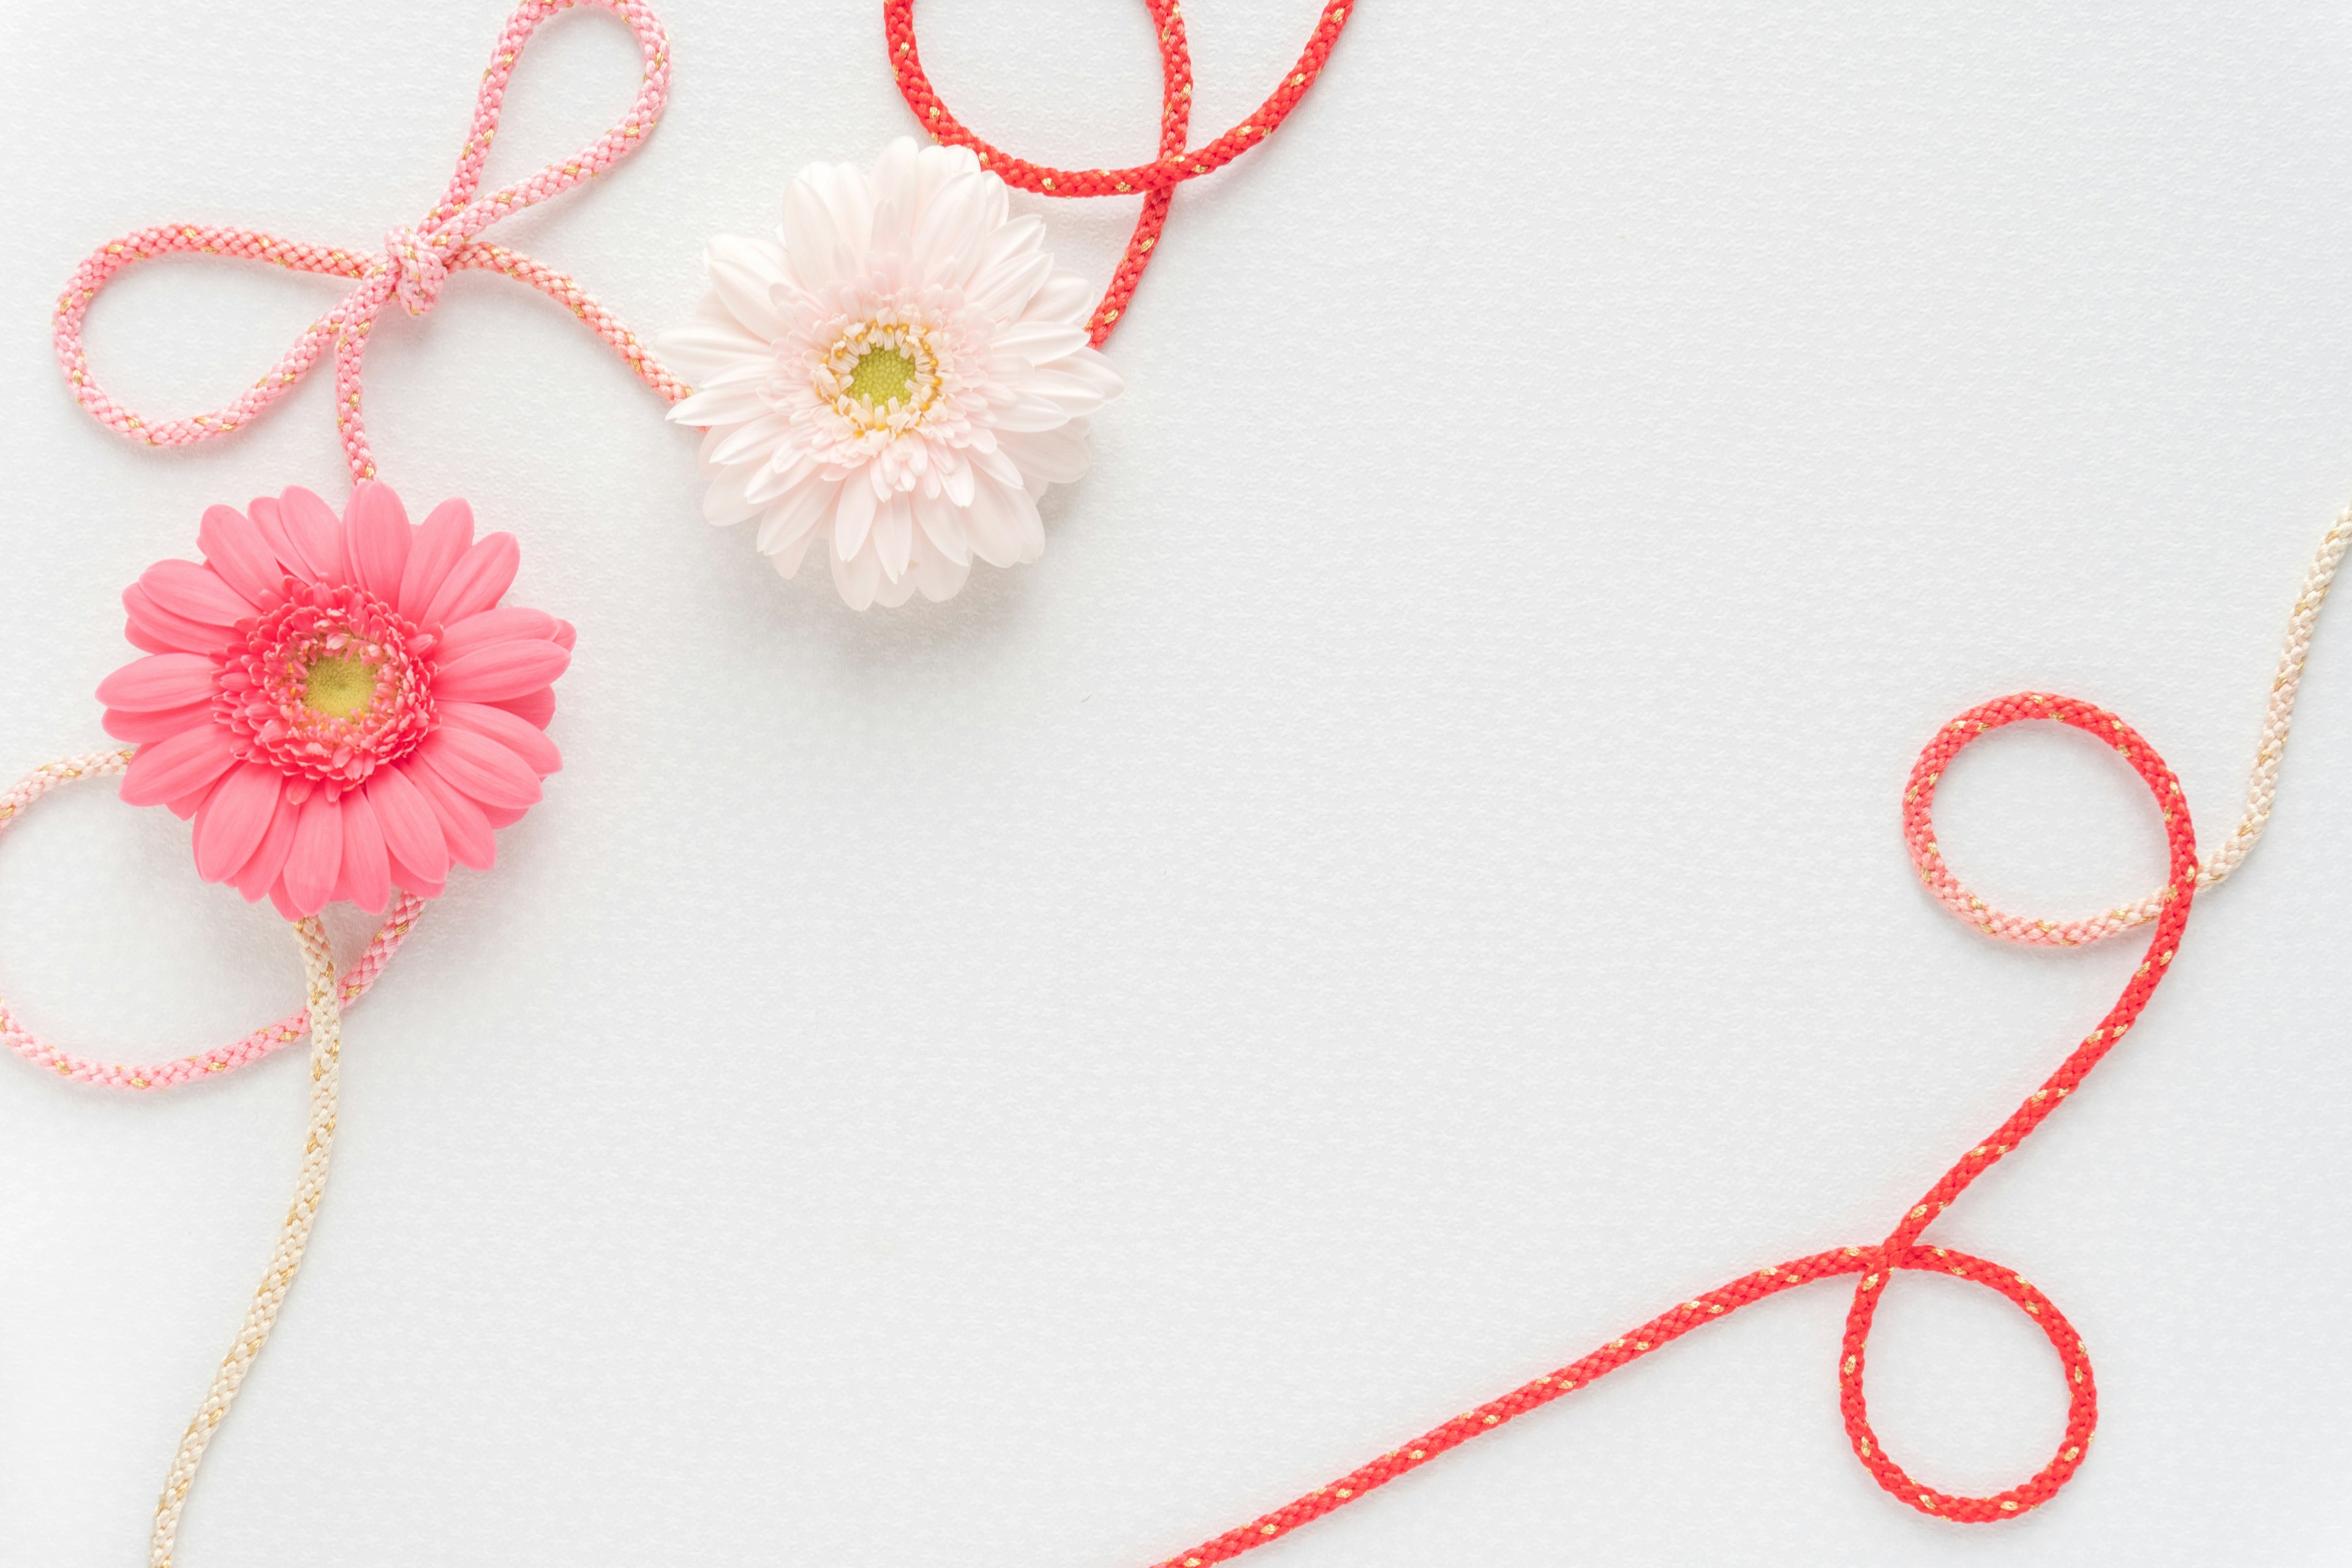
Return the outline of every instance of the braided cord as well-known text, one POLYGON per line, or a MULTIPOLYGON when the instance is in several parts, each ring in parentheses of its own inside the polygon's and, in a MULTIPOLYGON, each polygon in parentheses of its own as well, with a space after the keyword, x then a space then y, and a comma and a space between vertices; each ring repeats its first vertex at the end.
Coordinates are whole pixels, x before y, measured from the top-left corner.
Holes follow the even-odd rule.
MULTIPOLYGON (((2352 505, 2347 505, 2323 537, 2295 599, 2270 691, 2240 823, 2205 859, 2200 873, 2200 887, 2221 883, 2242 864, 2268 825, 2299 687, 2316 622, 2352 539, 2352 505)), ((1941 855, 1923 801, 1906 802, 1905 837, 1915 868, 1931 893, 1963 921, 1990 936, 2027 945, 2077 946, 2102 941, 2158 919, 2170 896, 2168 887, 2089 918, 2063 921, 2011 914, 1990 907, 1956 877, 1941 855)))
POLYGON ((310 1109, 303 1159, 292 1201, 281 1225, 277 1247, 231 1348, 216 1372, 171 1462, 158 1503, 151 1542, 150 1568, 171 1568, 181 1516, 205 1452, 271 1331, 301 1264, 326 1184, 337 1121, 341 1049, 338 987, 329 940, 317 916, 297 921, 294 929, 307 973, 310 1029, 310 1109))
POLYGON ((1152 163, 1119 169, 1067 170, 1010 156, 973 133, 947 108, 921 68, 913 19, 914 0, 884 0, 886 40, 899 92, 926 131, 940 143, 971 148, 984 165, 1018 188, 1050 196, 1075 198, 1146 193, 1143 210, 1108 289, 1090 321, 1091 342, 1099 348, 1123 313, 1159 240, 1175 185, 1213 172, 1264 141, 1286 119, 1319 75, 1357 0, 1328 0, 1296 65, 1253 115, 1199 149, 1185 148, 1192 83, 1189 49, 1179 0, 1144 0, 1155 25, 1164 79, 1160 157, 1152 163))
POLYGON ((1860 1274, 1847 1318, 1838 1373, 1841 1408, 1853 1450, 1883 1489, 1922 1513, 1968 1523, 2012 1518, 2052 1499, 2079 1468, 2096 1421, 2095 1386, 2083 1342, 2049 1298, 2003 1265, 1921 1242, 1922 1234, 1969 1184, 2018 1146, 2074 1091, 2136 1021, 2172 962, 2200 879, 2193 831, 2179 783, 2159 755, 2118 717, 2086 703, 2045 693, 2022 693, 1982 705, 1947 724, 1919 756, 1906 792, 1906 813, 1927 814, 1941 771, 1960 749, 1993 729, 2020 721, 2054 719, 2115 745, 2149 788, 2163 816, 2171 866, 2147 955, 2100 1023, 1991 1135, 1967 1152, 1879 1243, 1819 1252, 1748 1274, 1674 1308, 1580 1359, 1460 1415, 1334 1482, 1162 1563, 1156 1568, 1204 1568, 1274 1541, 1486 1432, 1552 1402, 1757 1300, 1823 1279, 1860 1274), (2029 1479, 1989 1497, 1956 1496, 1919 1483, 1886 1453, 1869 1425, 1863 1384, 1868 1336, 1885 1286, 1903 1269, 1948 1274, 1995 1290, 2031 1317, 2059 1354, 2070 1399, 2065 1430, 2053 1458, 2029 1479))
MULTIPOLYGON (((152 1066, 125 1066, 79 1057, 43 1041, 16 1020, 4 1000, 0 1002, 0 1043, 28 1061, 75 1081, 136 1090, 161 1089, 240 1068, 298 1040, 310 1031, 314 1010, 305 1007, 254 1031, 225 1047, 152 1066)), ((125 749, 80 754, 40 766, 0 795, 0 832, 5 832, 32 804, 67 782, 120 774, 134 752, 125 749)), ((397 892, 383 921, 360 957, 338 980, 338 1005, 348 1005, 368 992, 422 915, 425 901, 409 893, 397 892)))
POLYGON ((306 244, 245 228, 182 224, 145 228, 107 243, 82 260, 52 313, 54 351, 74 397, 100 424, 153 447, 178 447, 209 440, 236 430, 283 395, 331 347, 336 365, 336 420, 349 467, 356 480, 376 476, 361 414, 364 345, 381 314, 395 298, 413 315, 430 310, 450 270, 490 270, 519 279, 563 305, 586 323, 667 403, 680 400, 688 391, 610 312, 562 273, 475 237, 492 224, 607 171, 634 151, 659 121, 671 79, 669 44, 660 20, 643 0, 525 0, 510 16, 492 54, 462 155, 442 199, 418 228, 394 227, 378 255, 306 244), (120 404, 97 383, 83 348, 82 329, 89 304, 117 272, 142 260, 184 253, 220 255, 353 280, 357 286, 309 325, 271 369, 229 403, 209 413, 159 421, 146 419, 120 404), (636 99, 627 112, 588 147, 484 196, 476 194, 512 72, 529 37, 548 19, 582 4, 610 11, 630 26, 640 45, 645 66, 636 99))

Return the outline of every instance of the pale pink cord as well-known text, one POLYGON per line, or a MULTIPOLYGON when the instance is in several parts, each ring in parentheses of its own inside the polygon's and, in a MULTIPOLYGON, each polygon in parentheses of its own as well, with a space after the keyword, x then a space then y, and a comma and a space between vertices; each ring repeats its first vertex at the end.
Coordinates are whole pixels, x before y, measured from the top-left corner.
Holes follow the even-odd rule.
MULTIPOLYGON (((2200 888, 2221 882, 2244 861, 2268 824, 2302 674, 2316 620, 2352 540, 2352 506, 2346 507, 2322 539, 2292 610, 2264 714, 2263 728, 2240 823, 2201 863, 2200 888)), ((2083 919, 2062 921, 2011 914, 1994 909, 1958 880, 1941 855, 1931 822, 1916 799, 1906 799, 1906 844, 1917 873, 1934 897, 1962 920, 1988 936, 2028 945, 2075 946, 2099 942, 2142 925, 2158 917, 2171 897, 2168 886, 2126 905, 2083 919)))
MULTIPOLYGON (((299 1010, 221 1048, 152 1066, 121 1066, 79 1058, 47 1044, 20 1026, 4 1001, 0 1000, 0 1041, 23 1058, 76 1081, 131 1089, 158 1089, 240 1068, 303 1037, 310 1026, 310 1009, 299 1010)), ((47 792, 76 779, 121 773, 134 753, 127 749, 79 755, 44 765, 0 795, 0 832, 47 792)), ((401 891, 394 898, 384 921, 357 961, 341 975, 338 990, 341 1004, 348 1005, 365 994, 391 960, 425 910, 425 900, 401 891)))
POLYGON ((491 224, 616 166, 653 131, 666 103, 670 70, 668 37, 656 15, 642 0, 526 0, 509 18, 483 81, 469 137, 443 199, 416 227, 394 227, 378 255, 307 245, 249 230, 190 224, 147 228, 109 243, 84 259, 55 308, 56 355, 78 401, 100 422, 154 447, 187 446, 235 431, 285 393, 331 342, 336 362, 336 419, 354 479, 376 477, 361 417, 362 361, 367 338, 381 312, 395 297, 413 316, 430 310, 449 271, 476 268, 503 273, 556 300, 591 327, 665 402, 677 402, 689 391, 607 310, 564 274, 476 237, 491 224), (188 251, 270 262, 289 269, 357 279, 359 285, 310 325, 274 368, 222 409, 185 418, 152 423, 117 404, 92 377, 81 342, 81 325, 91 300, 114 274, 137 261, 188 251), (576 5, 594 5, 620 16, 636 36, 645 61, 640 90, 629 112, 588 148, 484 197, 474 194, 497 127, 506 87, 526 41, 540 24, 576 5))

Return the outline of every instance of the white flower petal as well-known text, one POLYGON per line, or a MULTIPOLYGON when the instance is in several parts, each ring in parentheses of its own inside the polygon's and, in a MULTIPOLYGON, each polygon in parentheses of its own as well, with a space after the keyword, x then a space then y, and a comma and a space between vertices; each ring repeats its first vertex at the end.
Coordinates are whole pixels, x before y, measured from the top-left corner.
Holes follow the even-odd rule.
POLYGON ((981 172, 976 154, 966 147, 932 145, 920 149, 918 170, 919 179, 918 216, 941 189, 956 179, 981 172))
POLYGON ((1066 374, 1089 386, 1100 399, 1108 400, 1121 394, 1124 389, 1123 378, 1108 358, 1097 350, 1087 348, 1052 363, 1047 368, 1066 374))
POLYGON ((699 391, 673 405, 667 416, 669 421, 694 427, 710 427, 716 436, 724 428, 768 416, 772 406, 758 393, 738 387, 721 387, 699 391))
POLYGON ((1000 448, 1022 472, 1026 489, 1028 481, 1042 480, 1046 483, 1068 483, 1082 476, 1088 465, 1089 458, 1084 421, 1075 420, 1055 430, 1033 433, 1007 433, 1000 438, 1000 448))
POLYGON ((829 481, 813 476, 768 507, 762 515, 756 547, 763 553, 773 554, 789 548, 803 547, 826 512, 836 504, 839 481, 829 481))
POLYGON ((1059 271, 1054 273, 1032 298, 1024 314, 1024 320, 1053 321, 1082 326, 1090 320, 1097 299, 1093 287, 1081 276, 1074 272, 1059 271))
POLYGON ((848 270, 828 205, 812 177, 814 169, 798 175, 787 188, 784 200, 782 231, 784 247, 794 273, 804 287, 817 291, 846 279, 844 275, 848 270))
POLYGON ((775 572, 783 578, 790 579, 795 576, 813 541, 822 536, 821 531, 812 529, 803 534, 794 542, 769 553, 767 557, 775 572))
POLYGON ((1088 334, 1080 327, 1062 322, 1023 321, 1000 330, 990 342, 992 353, 1014 354, 1033 364, 1063 359, 1088 349, 1088 334))
POLYGON ((968 567, 971 557, 971 548, 965 529, 963 510, 944 496, 916 496, 911 502, 915 519, 935 552, 946 561, 968 567))
POLYGON ((871 249, 874 210, 873 197, 865 173, 852 164, 815 165, 806 172, 824 199, 832 216, 837 242, 854 256, 871 249))
POLYGON ((959 508, 971 505, 974 483, 970 461, 958 459, 950 466, 943 466, 940 474, 941 488, 946 497, 959 508))
POLYGON ((770 302, 770 289, 783 280, 781 248, 770 242, 722 235, 710 240, 706 249, 706 262, 715 295, 727 312, 752 336, 772 341, 784 329, 770 302))
POLYGON ((769 344, 741 327, 730 315, 724 321, 698 321, 658 336, 655 344, 664 361, 698 384, 712 374, 752 357, 765 356, 769 344))
POLYGON ((1019 523, 1005 488, 990 481, 979 485, 972 504, 962 510, 966 536, 975 556, 993 566, 1007 567, 1020 562, 1022 542, 1019 523))
POLYGON ((1031 253, 1042 253, 1045 226, 1044 218, 1033 214, 1004 223, 990 231, 982 253, 981 265, 984 270, 1007 263, 1021 256, 1031 253))
POLYGON ((966 294, 971 308, 992 320, 1005 321, 1017 317, 1052 273, 1052 258, 1039 252, 1031 252, 1009 259, 994 268, 981 268, 974 273, 966 294))
POLYGON ((977 174, 951 182, 929 198, 919 219, 910 253, 919 278, 925 283, 949 288, 963 288, 977 264, 985 232, 981 226, 985 180, 977 174))
POLYGON ((787 445, 779 447, 774 455, 754 470, 745 484, 745 495, 754 505, 766 506, 773 503, 800 486, 803 480, 816 474, 820 466, 814 458, 787 445))
POLYGON ((844 561, 857 553, 866 542, 877 505, 877 496, 866 473, 853 473, 840 485, 832 530, 835 554, 844 561))
POLYGON ((926 598, 933 602, 943 602, 959 591, 968 578, 971 560, 968 551, 960 560, 950 557, 938 550, 928 537, 919 537, 916 542, 912 574, 915 584, 926 598))
POLYGON ((852 609, 864 610, 873 605, 882 574, 874 551, 865 549, 849 560, 844 559, 837 551, 829 552, 836 588, 852 609))
POLYGON ((747 521, 758 509, 745 495, 746 470, 723 468, 712 476, 703 497, 703 510, 707 520, 715 526, 730 526, 747 521))
POLYGON ((790 423, 772 414, 748 420, 722 433, 715 429, 712 433, 720 438, 707 445, 702 456, 706 461, 720 464, 734 464, 757 458, 764 459, 790 433, 790 423))
POLYGON ((898 495, 882 503, 875 514, 873 523, 873 542, 885 576, 895 583, 906 573, 912 547, 914 526, 911 506, 907 496, 898 495))
POLYGON ((880 254, 903 254, 910 243, 919 200, 919 154, 912 138, 901 137, 891 141, 878 160, 872 177, 874 209, 871 247, 880 254))

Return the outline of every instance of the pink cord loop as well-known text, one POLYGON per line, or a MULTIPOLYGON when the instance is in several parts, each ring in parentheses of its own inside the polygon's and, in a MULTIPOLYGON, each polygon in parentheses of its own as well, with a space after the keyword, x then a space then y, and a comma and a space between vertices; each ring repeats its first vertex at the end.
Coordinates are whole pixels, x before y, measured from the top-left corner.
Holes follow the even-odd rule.
POLYGON ((669 87, 670 56, 667 31, 645 0, 525 0, 510 16, 495 47, 463 153, 441 200, 419 226, 394 227, 378 256, 303 244, 257 231, 189 224, 146 228, 108 243, 83 260, 57 303, 52 324, 56 354, 73 395, 92 416, 110 427, 155 447, 192 445, 234 432, 285 394, 331 345, 336 364, 336 417, 354 480, 376 477, 361 417, 362 363, 366 340, 382 310, 395 298, 412 317, 432 310, 450 272, 471 268, 501 272, 556 300, 591 327, 666 401, 676 402, 689 393, 614 317, 568 277, 478 237, 492 224, 614 168, 639 146, 661 118, 669 87), (81 340, 82 325, 91 301, 115 274, 138 261, 179 253, 225 255, 354 281, 351 292, 311 323, 272 369, 236 399, 209 414, 151 422, 113 401, 92 375, 81 340), (589 146, 489 195, 478 195, 482 168, 494 138, 506 89, 526 41, 542 23, 579 5, 608 10, 630 26, 641 47, 645 66, 637 96, 626 113, 589 146))
POLYGON ((385 257, 388 272, 394 281, 394 293, 412 317, 422 317, 433 308, 449 274, 436 249, 436 243, 412 228, 402 226, 390 230, 386 236, 385 257))
MULTIPOLYGON (((305 1037, 312 1026, 309 1009, 299 1009, 223 1047, 150 1065, 123 1064, 78 1055, 47 1042, 19 1022, 5 1000, 0 1000, 0 1045, 28 1061, 72 1081, 139 1091, 167 1088, 235 1070, 305 1037)), ((134 753, 123 749, 79 754, 41 766, 0 793, 0 833, 49 792, 77 780, 121 775, 134 753)), ((339 976, 337 1003, 347 1006, 364 995, 393 958, 425 910, 425 900, 395 889, 383 921, 357 960, 339 976)))

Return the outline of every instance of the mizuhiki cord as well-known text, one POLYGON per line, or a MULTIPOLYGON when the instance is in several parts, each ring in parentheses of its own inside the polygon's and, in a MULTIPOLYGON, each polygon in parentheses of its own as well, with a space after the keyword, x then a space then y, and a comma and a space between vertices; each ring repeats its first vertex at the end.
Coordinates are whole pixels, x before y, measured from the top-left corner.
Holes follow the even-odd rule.
POLYGON ((1192 88, 1189 48, 1179 0, 1144 0, 1154 22, 1164 77, 1159 160, 1128 168, 1072 170, 1037 164, 1004 153, 967 129, 940 99, 921 67, 914 26, 914 0, 884 0, 886 39, 899 91, 925 131, 942 144, 971 148, 985 167, 1013 186, 1051 197, 1083 197, 1145 194, 1142 212, 1107 292, 1089 321, 1090 341, 1097 349, 1110 334, 1147 268, 1166 220, 1175 185, 1214 172, 1266 139, 1289 114, 1318 78, 1358 0, 1328 0, 1298 60, 1254 114, 1199 149, 1185 146, 1192 88))
POLYGON ((188 446, 234 432, 281 396, 331 343, 336 365, 336 420, 353 479, 376 477, 362 419, 362 364, 367 340, 382 312, 395 300, 414 317, 431 310, 449 273, 467 269, 499 272, 553 298, 583 321, 667 402, 677 402, 688 391, 606 309, 562 272, 478 237, 489 226, 618 165, 652 132, 666 104, 670 77, 669 43, 660 20, 642 0, 524 0, 506 24, 484 76, 469 135, 443 198, 416 226, 394 226, 378 253, 309 245, 251 230, 203 225, 169 225, 140 230, 100 247, 81 263, 55 308, 54 340, 57 357, 77 400, 101 424, 154 447, 188 446), (247 390, 217 411, 153 422, 121 406, 98 384, 80 342, 82 322, 91 301, 115 274, 138 261, 184 252, 224 255, 357 280, 354 289, 305 330, 279 362, 247 390), (644 57, 644 71, 635 104, 604 135, 576 153, 487 195, 476 194, 510 77, 526 41, 542 23, 579 5, 608 9, 632 27, 644 57))
MULTIPOLYGON (((2295 599, 2267 702, 2242 816, 2235 829, 2205 859, 2200 872, 2200 887, 2221 882, 2243 863, 2268 824, 2302 675, 2315 623, 2352 539, 2352 506, 2347 507, 2324 536, 2295 599)), ((2146 923, 2159 915, 2169 890, 2162 889, 2134 902, 2084 920, 2058 921, 2016 916, 1992 909, 1954 877, 1941 856, 1923 810, 1906 818, 1906 839, 1914 865, 1929 890, 1958 917, 1990 936, 2030 945, 2074 946, 2097 942, 2146 923)))
POLYGON ((1690 1332, 1781 1291, 1832 1277, 1860 1276, 1847 1317, 1838 1371, 1841 1408, 1852 1449, 1881 1486, 1905 1504, 1931 1516, 1967 1523, 2012 1518, 2052 1499, 2081 1465, 2096 1421, 2095 1386, 2083 1342, 2048 1297, 2004 1265, 1923 1242, 1922 1235, 1977 1178, 2014 1150, 2072 1093, 2135 1023, 2174 959, 2200 878, 2189 811, 2177 781, 2161 759, 2122 719, 2089 704, 2045 693, 2022 693, 1985 704, 1950 721, 1921 752, 1906 794, 1906 821, 1926 822, 1937 782, 1953 754, 1991 729, 2024 720, 2055 720, 2115 746, 2147 784, 2164 820, 2170 868, 2147 954, 2103 1019, 1998 1129, 1965 1152, 1879 1242, 1817 1252, 1746 1274, 1675 1307, 1580 1359, 1465 1413, 1321 1489, 1157 1564, 1155 1568, 1206 1568, 1276 1540, 1484 1433, 1581 1388, 1690 1332), (2025 1311, 2060 1355, 2068 1394, 2066 1426, 2053 1457, 2027 1480, 1987 1496, 1955 1495, 1918 1482, 1887 1454, 1869 1424, 1863 1384, 1868 1338, 1885 1288, 1903 1270, 1941 1273, 1993 1289, 2025 1311))
POLYGON ((281 1224, 278 1244, 236 1336, 184 1434, 169 1467, 156 1510, 151 1542, 150 1568, 171 1568, 181 1516, 206 1450, 269 1334, 300 1267, 325 1187, 337 1121, 341 1050, 339 991, 330 943, 318 916, 307 916, 293 927, 308 976, 311 1093, 304 1154, 292 1200, 281 1224))
MULTIPOLYGON (((230 1045, 151 1066, 119 1065, 80 1057, 45 1042, 16 1020, 5 1000, 0 1000, 0 1042, 25 1059, 75 1081, 136 1090, 161 1089, 240 1068, 303 1037, 311 1028, 312 1009, 306 1008, 257 1029, 230 1045)), ((0 833, 37 800, 66 782, 121 774, 134 753, 126 749, 77 755, 42 765, 0 795, 0 833)), ((425 900, 412 894, 401 893, 361 955, 339 980, 339 1004, 348 1005, 368 991, 405 940, 424 909, 425 900)))

